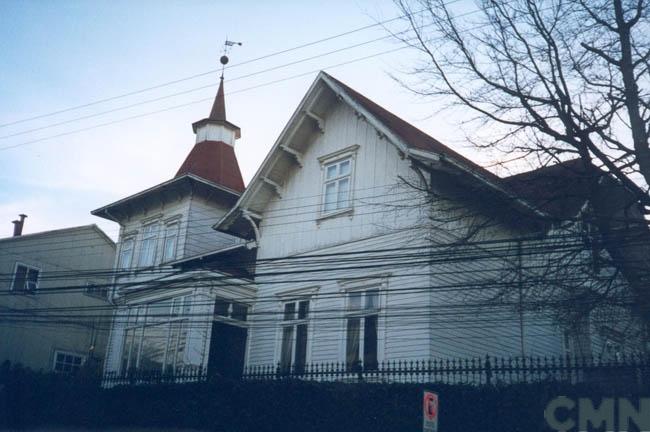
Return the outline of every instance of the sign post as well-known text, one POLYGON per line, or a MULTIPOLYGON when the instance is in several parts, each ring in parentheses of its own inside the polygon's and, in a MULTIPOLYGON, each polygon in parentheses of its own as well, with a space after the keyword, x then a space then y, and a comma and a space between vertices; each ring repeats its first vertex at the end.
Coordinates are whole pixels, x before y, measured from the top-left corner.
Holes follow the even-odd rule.
POLYGON ((423 432, 438 432, 439 401, 437 393, 431 391, 425 390, 423 393, 423 432))

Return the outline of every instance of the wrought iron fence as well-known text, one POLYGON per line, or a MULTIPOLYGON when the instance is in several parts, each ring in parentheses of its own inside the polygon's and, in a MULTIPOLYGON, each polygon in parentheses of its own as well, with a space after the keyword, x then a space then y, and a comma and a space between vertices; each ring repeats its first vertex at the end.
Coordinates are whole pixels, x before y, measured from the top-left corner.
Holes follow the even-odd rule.
POLYGON ((650 384, 650 357, 642 356, 631 356, 610 360, 568 357, 518 357, 506 358, 488 356, 480 358, 384 361, 365 369, 362 364, 330 363, 307 364, 289 368, 283 368, 278 365, 255 365, 245 368, 242 378, 248 380, 300 379, 304 380, 362 382, 444 383, 455 384, 494 384, 527 383, 550 381, 574 383, 584 382, 608 385, 638 386, 644 384, 650 384))
MULTIPOLYGON (((254 365, 244 368, 243 373, 227 374, 228 378, 248 380, 280 380, 295 379, 317 381, 426 383, 465 384, 505 384, 542 382, 593 383, 627 388, 650 385, 650 356, 626 356, 613 360, 567 357, 518 357, 506 358, 487 356, 479 358, 416 360, 411 361, 397 360, 380 362, 368 367, 360 363, 351 365, 346 363, 315 363, 284 368, 279 365, 254 365)), ((148 370, 130 371, 124 374, 106 373, 103 378, 103 386, 200 382, 221 376, 200 367, 187 367, 170 373, 148 370)))
POLYGON ((151 370, 130 370, 125 373, 109 372, 105 373, 102 380, 102 384, 105 388, 120 385, 153 384, 161 384, 184 383, 199 382, 207 380, 208 376, 206 368, 194 366, 187 367, 179 368, 173 371, 151 370))

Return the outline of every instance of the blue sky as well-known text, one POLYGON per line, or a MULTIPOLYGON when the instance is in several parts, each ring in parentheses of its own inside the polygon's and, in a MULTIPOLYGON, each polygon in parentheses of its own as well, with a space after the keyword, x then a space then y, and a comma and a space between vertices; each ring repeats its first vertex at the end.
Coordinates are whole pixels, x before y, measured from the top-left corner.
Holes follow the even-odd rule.
MULTIPOLYGON (((59 1, 55 2, 33 1, 0 1, 0 125, 137 90, 216 69, 225 37, 244 42, 230 53, 232 67, 226 71, 226 98, 228 119, 243 129, 236 151, 245 182, 248 182, 319 70, 323 69, 467 156, 478 159, 463 141, 463 135, 455 123, 459 115, 450 110, 434 114, 438 108, 410 94, 390 77, 391 73, 408 79, 407 69, 417 59, 414 52, 402 50, 333 69, 329 66, 400 47, 396 41, 389 39, 252 76, 247 75, 384 36, 384 29, 377 27, 237 67, 238 63, 371 24, 399 15, 392 2, 362 1, 303 2, 131 1, 59 1), (251 87, 305 73, 303 77, 257 88, 251 87)), ((19 212, 28 214, 24 233, 91 223, 99 224, 114 239, 118 230, 117 225, 89 215, 91 210, 171 178, 194 143, 191 123, 206 116, 212 103, 208 100, 160 113, 71 134, 67 132, 214 97, 218 74, 213 73, 139 94, 27 122, 0 127, 0 237, 11 235, 12 221, 19 212), (125 109, 129 105, 165 97, 157 101, 125 109), (47 140, 25 145, 21 144, 43 138, 47 140), (185 91, 189 93, 172 97, 166 96, 185 91)), ((394 23, 393 30, 404 26, 394 23)))

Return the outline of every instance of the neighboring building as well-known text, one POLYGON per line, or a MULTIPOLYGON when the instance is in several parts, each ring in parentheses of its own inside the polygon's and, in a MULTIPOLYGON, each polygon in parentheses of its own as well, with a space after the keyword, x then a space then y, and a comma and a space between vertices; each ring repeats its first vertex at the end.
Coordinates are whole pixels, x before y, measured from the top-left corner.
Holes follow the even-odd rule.
POLYGON ((116 273, 111 298, 116 305, 113 327, 107 351, 106 374, 123 375, 137 370, 169 374, 186 373, 207 368, 211 374, 228 375, 241 373, 247 337, 247 316, 256 294, 246 270, 234 269, 227 261, 248 256, 249 250, 239 238, 214 231, 211 226, 228 212, 245 188, 234 151, 235 142, 240 136, 240 129, 226 120, 223 82, 222 78, 210 115, 192 125, 196 136, 196 143, 176 174, 172 179, 93 211, 92 214, 119 223, 120 229, 118 251, 115 258, 116 273))
MULTIPOLYGON (((255 278, 259 300, 253 308, 247 365, 280 365, 280 369, 300 371, 309 363, 347 364, 349 368, 377 369, 383 361, 493 356, 598 355, 589 343, 577 354, 571 347, 590 337, 589 331, 555 321, 551 302, 528 297, 534 280, 536 260, 547 259, 548 254, 521 254, 542 245, 550 246, 558 233, 575 243, 577 225, 573 219, 561 219, 510 187, 508 183, 463 157, 322 71, 314 82, 240 199, 214 228, 256 243, 258 272, 255 278)), ((592 255, 580 245, 576 255, 583 265, 592 255)), ((627 351, 639 352, 638 334, 627 351)), ((623 277, 616 276, 615 286, 628 287, 623 277)))
POLYGON ((22 221, 17 221, 13 237, 0 239, 0 271, 3 275, 0 293, 0 363, 7 361, 37 370, 64 372, 76 372, 85 365, 90 369, 99 369, 103 363, 112 309, 107 297, 115 248, 114 242, 95 225, 75 227, 22 235, 22 221))

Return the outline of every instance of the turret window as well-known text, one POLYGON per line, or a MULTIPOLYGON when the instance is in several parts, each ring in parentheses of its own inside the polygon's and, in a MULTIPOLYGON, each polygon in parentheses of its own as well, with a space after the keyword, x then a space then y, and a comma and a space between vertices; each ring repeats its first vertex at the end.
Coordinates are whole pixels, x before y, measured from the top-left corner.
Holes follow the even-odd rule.
POLYGON ((176 254, 178 239, 179 224, 176 222, 165 225, 165 233, 163 249, 163 261, 170 261, 176 259, 176 254))
POLYGON ((143 231, 142 242, 140 250, 139 262, 139 266, 146 267, 154 265, 156 252, 156 245, 158 233, 158 223, 154 223, 144 226, 143 231))

